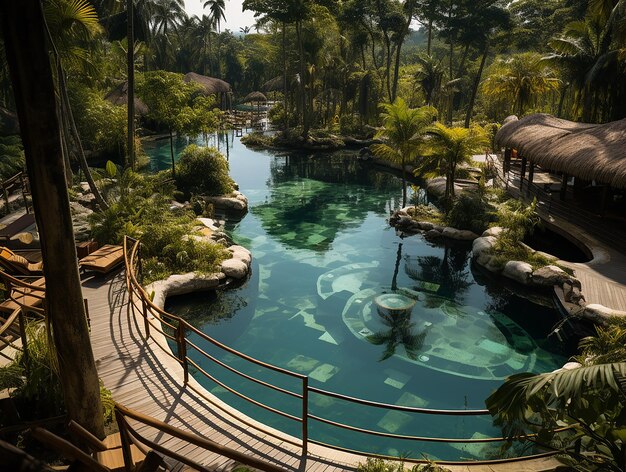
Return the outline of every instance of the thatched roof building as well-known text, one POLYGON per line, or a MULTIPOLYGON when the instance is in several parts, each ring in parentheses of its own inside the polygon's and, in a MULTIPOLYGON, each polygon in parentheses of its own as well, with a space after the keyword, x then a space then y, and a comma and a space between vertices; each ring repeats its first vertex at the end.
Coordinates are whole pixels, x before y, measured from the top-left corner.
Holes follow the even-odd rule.
POLYGON ((20 130, 19 125, 19 121, 17 115, 9 110, 2 107, 0 107, 0 135, 10 135, 19 134, 20 130))
POLYGON ((256 91, 248 94, 242 101, 242 103, 263 102, 267 102, 267 98, 263 93, 256 91))
POLYGON ((273 78, 266 82, 261 86, 261 91, 266 93, 270 92, 283 91, 284 87, 284 79, 282 75, 273 78))
MULTIPOLYGON (((128 105, 128 82, 126 81, 117 86, 110 92, 106 95, 105 99, 109 101, 115 105, 128 105)), ((134 99, 135 109, 135 113, 139 115, 146 115, 149 110, 146 104, 140 99, 135 96, 134 99)))
POLYGON ((193 82, 199 84, 207 95, 230 93, 232 89, 230 84, 220 79, 206 76, 192 72, 188 72, 183 79, 186 82, 193 82))
POLYGON ((568 121, 544 114, 533 114, 520 119, 508 118, 496 136, 496 142, 502 147, 517 149, 518 153, 529 161, 547 170, 562 173, 588 181, 594 180, 599 183, 607 184, 614 188, 626 189, 626 119, 606 124, 587 124, 568 121))

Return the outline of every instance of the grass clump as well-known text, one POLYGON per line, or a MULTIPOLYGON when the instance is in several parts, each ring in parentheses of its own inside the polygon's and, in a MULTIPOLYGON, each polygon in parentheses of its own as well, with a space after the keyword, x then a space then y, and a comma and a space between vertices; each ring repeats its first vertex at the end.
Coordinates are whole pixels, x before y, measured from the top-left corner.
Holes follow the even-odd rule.
POLYGON ((483 192, 467 192, 460 195, 454 202, 448 213, 445 216, 445 221, 447 225, 460 230, 469 230, 480 235, 495 221, 495 207, 490 201, 483 192))
POLYGON ((254 132, 241 137, 241 143, 247 146, 252 147, 271 147, 273 144, 273 139, 271 136, 267 136, 260 132, 254 132))
POLYGON ((422 204, 418 204, 407 208, 407 212, 414 220, 419 221, 427 221, 437 225, 441 225, 445 223, 445 218, 443 214, 435 207, 431 205, 422 204))
POLYGON ((358 465, 357 472, 449 472, 449 469, 439 466, 435 462, 429 461, 427 463, 416 465, 409 469, 406 469, 403 463, 394 462, 377 459, 368 458, 366 462, 358 465))

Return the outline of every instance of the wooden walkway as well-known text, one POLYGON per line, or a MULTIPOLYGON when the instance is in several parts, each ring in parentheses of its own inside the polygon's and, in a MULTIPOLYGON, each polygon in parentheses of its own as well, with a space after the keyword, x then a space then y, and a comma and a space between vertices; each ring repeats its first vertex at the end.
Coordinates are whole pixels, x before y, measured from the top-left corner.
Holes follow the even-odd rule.
MULTIPOLYGON (((105 279, 95 278, 83 280, 83 296, 88 299, 91 324, 91 338, 98 371, 105 386, 111 390, 114 400, 128 407, 177 427, 278 465, 286 471, 313 471, 317 472, 354 471, 357 465, 366 461, 366 457, 346 453, 310 444, 308 457, 302 458, 301 449, 248 427, 238 420, 240 413, 215 399, 224 409, 217 408, 189 389, 183 387, 181 367, 150 340, 146 342, 133 316, 129 316, 123 275, 119 274, 105 279)), ((142 435, 217 471, 230 471, 237 465, 231 460, 172 438, 160 437, 156 432, 145 427, 137 429, 142 435)), ((525 472, 551 470, 558 464, 552 457, 500 464, 447 466, 452 472, 525 472)), ((189 384, 202 388, 191 378, 189 384)))

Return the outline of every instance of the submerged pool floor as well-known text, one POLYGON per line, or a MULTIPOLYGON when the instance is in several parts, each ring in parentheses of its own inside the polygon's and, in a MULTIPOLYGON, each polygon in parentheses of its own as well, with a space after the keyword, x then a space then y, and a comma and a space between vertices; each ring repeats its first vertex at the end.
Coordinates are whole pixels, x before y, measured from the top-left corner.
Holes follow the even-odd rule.
MULTIPOLYGON (((566 354, 544 339, 558 317, 556 311, 519 299, 495 284, 480 285, 472 273, 469 244, 431 244, 419 236, 400 239, 386 221, 390 211, 398 206, 401 192, 399 180, 363 167, 349 154, 307 156, 296 154, 279 155, 245 149, 236 138, 229 143, 231 173, 249 199, 251 210, 244 219, 227 227, 234 240, 253 251, 253 276, 239 289, 215 294, 199 294, 169 299, 166 310, 184 316, 211 336, 256 359, 309 376, 312 387, 389 404, 438 409, 484 409, 484 400, 508 375, 522 371, 545 372, 562 366, 566 354), (400 293, 416 302, 408 316, 391 317, 381 313, 373 299, 385 293, 400 293)), ((323 395, 311 394, 308 410, 313 414, 363 428, 392 433, 423 436, 478 438, 499 433, 488 417, 437 417, 356 405, 323 395)), ((344 447, 386 454, 447 460, 498 457, 500 444, 442 444, 377 438, 311 421, 310 437, 344 447)), ((196 361, 224 383, 272 407, 299 416, 302 406, 298 400, 249 382, 197 355, 196 361)), ((271 426, 299 437, 300 425, 248 403, 206 379, 195 376, 206 388, 238 409, 271 426)), ((245 373, 298 393, 301 386, 297 382, 219 351, 196 339, 203 349, 245 373)))

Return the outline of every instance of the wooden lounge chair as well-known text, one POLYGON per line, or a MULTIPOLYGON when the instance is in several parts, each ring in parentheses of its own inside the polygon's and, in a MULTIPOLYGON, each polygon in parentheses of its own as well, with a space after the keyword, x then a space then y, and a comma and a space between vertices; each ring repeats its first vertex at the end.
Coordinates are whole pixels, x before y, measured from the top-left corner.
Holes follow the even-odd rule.
POLYGON ((92 253, 84 258, 80 259, 79 264, 80 268, 86 271, 93 271, 102 274, 107 274, 123 262, 123 246, 106 245, 92 253))
POLYGON ((22 255, 11 250, 5 247, 0 247, 0 266, 4 267, 8 272, 13 274, 30 276, 35 275, 41 275, 43 263, 41 261, 37 262, 32 262, 22 255))
MULTIPOLYGON (((31 307, 36 308, 42 306, 45 296, 43 291, 34 290, 24 287, 17 288, 14 288, 9 298, 0 303, 0 312, 10 314, 22 307, 31 307)), ((31 285, 45 289, 45 279, 41 277, 32 282, 31 285)))
POLYGON ((34 214, 30 213, 26 213, 15 220, 4 228, 0 229, 0 240, 8 241, 13 238, 18 234, 24 231, 30 227, 35 224, 35 219, 34 214))

